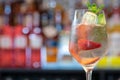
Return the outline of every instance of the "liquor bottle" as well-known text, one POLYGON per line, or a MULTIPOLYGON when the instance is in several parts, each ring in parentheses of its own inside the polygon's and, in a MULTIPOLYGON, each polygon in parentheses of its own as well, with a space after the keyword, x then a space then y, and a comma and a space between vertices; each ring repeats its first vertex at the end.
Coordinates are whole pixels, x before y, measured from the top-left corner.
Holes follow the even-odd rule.
POLYGON ((26 62, 26 66, 25 64, 26 68, 31 68, 31 49, 29 45, 30 43, 29 39, 29 35, 32 29, 32 18, 33 20, 32 15, 33 14, 28 11, 28 7, 26 6, 29 6, 25 3, 24 2, 21 6, 21 11, 24 15, 23 16, 23 21, 22 19, 23 26, 22 33, 25 37, 26 35, 27 45, 25 48, 25 55, 26 61, 25 59, 26 62))
POLYGON ((38 11, 39 10, 37 10, 33 12, 33 19, 32 23, 33 21, 32 30, 29 36, 29 40, 30 44, 29 45, 31 49, 31 67, 34 68, 40 68, 41 66, 41 49, 43 45, 43 41, 42 32, 39 22, 40 24, 40 15, 38 11))
POLYGON ((42 29, 43 31, 44 38, 46 50, 46 64, 50 65, 46 67, 48 67, 53 66, 50 68, 56 67, 52 64, 56 64, 57 60, 57 56, 58 50, 57 46, 58 42, 58 34, 57 30, 55 26, 54 15, 54 10, 50 10, 52 9, 48 10, 47 11, 48 21, 48 25, 44 26, 41 26, 44 28, 42 29))
MULTIPOLYGON (((32 68, 40 68, 41 66, 41 52, 42 42, 42 38, 41 31, 39 23, 40 23, 40 16, 37 10, 37 6, 34 1, 32 2, 26 2, 27 6, 27 11, 25 19, 25 26, 26 26, 23 31, 24 31, 24 34, 27 34, 27 41, 26 56, 26 61, 27 67, 32 68), (27 31, 28 29, 28 33, 25 33, 25 29, 27 31)), ((27 1, 29 0, 25 0, 27 1)))
POLYGON ((10 17, 11 11, 11 9, 10 2, 6 3, 5 2, 4 9, 4 13, 3 18, 4 20, 3 31, 1 35, 0 42, 1 46, 0 44, 1 48, 1 55, 0 53, 1 57, 1 67, 4 68, 8 68, 13 67, 13 29, 9 24, 10 17))
POLYGON ((12 6, 12 25, 14 26, 14 30, 13 28, 14 32, 13 36, 14 36, 13 40, 14 44, 13 42, 14 54, 13 52, 14 56, 13 55, 14 58, 14 67, 17 68, 25 68, 25 50, 27 43, 26 35, 23 35, 22 31, 23 27, 22 21, 23 17, 23 14, 21 12, 21 4, 24 2, 20 1, 16 1, 18 2, 13 2, 11 8, 12 6))

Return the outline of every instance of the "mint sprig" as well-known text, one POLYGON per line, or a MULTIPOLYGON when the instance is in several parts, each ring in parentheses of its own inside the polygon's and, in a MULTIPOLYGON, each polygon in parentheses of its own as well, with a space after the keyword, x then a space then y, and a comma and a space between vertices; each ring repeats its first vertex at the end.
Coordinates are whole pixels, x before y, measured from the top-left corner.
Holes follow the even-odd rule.
POLYGON ((104 5, 100 5, 99 8, 95 3, 91 4, 89 3, 91 2, 87 2, 87 4, 88 10, 89 10, 94 13, 97 14, 104 8, 104 5))

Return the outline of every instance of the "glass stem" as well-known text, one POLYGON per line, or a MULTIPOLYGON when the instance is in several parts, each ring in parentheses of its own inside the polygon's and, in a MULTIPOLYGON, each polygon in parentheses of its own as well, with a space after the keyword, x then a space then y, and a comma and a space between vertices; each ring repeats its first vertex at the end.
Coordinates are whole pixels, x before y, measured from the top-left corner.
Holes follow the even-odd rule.
POLYGON ((87 71, 86 69, 86 80, 92 80, 92 69, 88 69, 87 71))

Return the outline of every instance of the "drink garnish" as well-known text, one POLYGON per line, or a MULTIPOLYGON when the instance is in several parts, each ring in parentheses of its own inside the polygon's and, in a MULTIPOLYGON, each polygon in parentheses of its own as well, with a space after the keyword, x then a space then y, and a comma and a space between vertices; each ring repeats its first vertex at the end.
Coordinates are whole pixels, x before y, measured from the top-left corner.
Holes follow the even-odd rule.
POLYGON ((100 11, 101 13, 101 11, 104 7, 104 5, 100 5, 98 8, 97 5, 95 3, 91 4, 89 3, 91 2, 87 2, 87 4, 86 4, 88 8, 88 10, 96 14, 98 14, 100 11))
POLYGON ((90 24, 94 24, 105 25, 106 23, 105 17, 103 13, 101 13, 101 12, 104 7, 104 5, 100 5, 99 8, 95 3, 91 4, 90 3, 89 1, 87 4, 88 10, 83 16, 82 22, 85 23, 90 24))
POLYGON ((88 40, 84 39, 79 39, 78 42, 78 48, 82 50, 89 50, 99 48, 101 47, 101 44, 99 43, 88 40))
POLYGON ((98 19, 97 24, 104 25, 106 24, 106 22, 104 14, 98 14, 98 19))
POLYGON ((82 23, 87 24, 96 24, 97 22, 97 15, 96 14, 89 11, 90 12, 86 12, 83 16, 82 21, 82 23))

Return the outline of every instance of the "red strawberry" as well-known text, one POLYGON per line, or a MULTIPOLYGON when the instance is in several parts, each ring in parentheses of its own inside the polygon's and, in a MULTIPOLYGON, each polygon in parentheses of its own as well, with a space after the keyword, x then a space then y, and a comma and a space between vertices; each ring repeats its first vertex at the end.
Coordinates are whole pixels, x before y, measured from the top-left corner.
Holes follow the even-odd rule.
POLYGON ((97 48, 100 48, 102 46, 100 45, 102 44, 91 41, 83 39, 79 39, 78 41, 78 45, 79 49, 85 50, 89 50, 97 48))
POLYGON ((78 33, 76 33, 78 37, 78 38, 82 38, 86 39, 87 37, 87 26, 82 24, 80 25, 78 25, 76 29, 76 32, 78 33))

